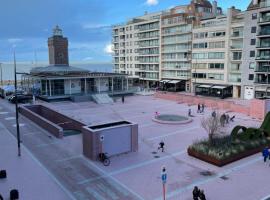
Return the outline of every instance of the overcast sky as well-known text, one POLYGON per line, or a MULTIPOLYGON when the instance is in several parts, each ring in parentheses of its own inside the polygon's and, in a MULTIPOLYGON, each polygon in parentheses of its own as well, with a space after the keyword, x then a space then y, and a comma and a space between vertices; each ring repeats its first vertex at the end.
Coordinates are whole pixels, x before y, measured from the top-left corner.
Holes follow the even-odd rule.
MULTIPOLYGON (((178 5, 188 4, 189 0, 0 0, 0 62, 7 62, 12 60, 12 52, 15 47, 18 61, 33 61, 36 53, 38 61, 48 61, 47 38, 52 35, 52 29, 57 23, 63 30, 64 36, 69 38, 70 61, 107 62, 112 61, 111 56, 108 52, 111 39, 111 25, 123 22, 129 18, 141 15, 146 11, 150 12, 162 10, 178 5)), ((218 0, 218 4, 225 9, 232 6, 245 10, 251 0, 218 0)))

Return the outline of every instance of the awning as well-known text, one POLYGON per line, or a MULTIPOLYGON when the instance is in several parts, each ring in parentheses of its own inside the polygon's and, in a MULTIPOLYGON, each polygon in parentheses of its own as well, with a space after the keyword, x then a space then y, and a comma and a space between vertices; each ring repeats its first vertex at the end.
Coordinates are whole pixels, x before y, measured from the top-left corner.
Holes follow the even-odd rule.
POLYGON ((216 85, 211 88, 213 89, 224 89, 228 87, 229 86, 218 86, 216 85))
POLYGON ((211 88, 213 86, 211 85, 200 85, 197 87, 204 88, 211 88))
POLYGON ((171 80, 162 80, 159 82, 164 83, 166 83, 170 81, 171 80))
POLYGON ((170 83, 175 84, 181 82, 178 80, 173 80, 168 83, 170 83))

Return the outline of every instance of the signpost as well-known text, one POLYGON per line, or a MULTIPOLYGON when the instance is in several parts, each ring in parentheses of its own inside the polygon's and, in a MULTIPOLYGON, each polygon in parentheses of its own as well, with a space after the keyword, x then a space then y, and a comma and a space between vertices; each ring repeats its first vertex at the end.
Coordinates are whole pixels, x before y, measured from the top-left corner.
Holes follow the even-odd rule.
POLYGON ((101 144, 100 147, 101 145, 100 153, 103 153, 103 147, 104 135, 100 135, 100 140, 101 144))
POLYGON ((166 169, 164 166, 162 169, 161 176, 163 188, 163 200, 166 200, 166 188, 167 176, 166 169))

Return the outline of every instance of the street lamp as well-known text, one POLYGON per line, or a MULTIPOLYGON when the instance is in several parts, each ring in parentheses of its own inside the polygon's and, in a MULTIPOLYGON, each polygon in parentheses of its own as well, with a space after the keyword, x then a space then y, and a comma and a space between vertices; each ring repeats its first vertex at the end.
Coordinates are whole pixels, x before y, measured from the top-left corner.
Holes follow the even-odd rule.
POLYGON ((16 119, 16 123, 17 137, 18 153, 19 158, 21 155, 21 147, 20 143, 21 145, 20 132, 19 122, 18 109, 18 105, 17 88, 17 76, 16 63, 16 59, 15 50, 14 53, 14 79, 15 83, 14 81, 15 93, 15 105, 16 119))

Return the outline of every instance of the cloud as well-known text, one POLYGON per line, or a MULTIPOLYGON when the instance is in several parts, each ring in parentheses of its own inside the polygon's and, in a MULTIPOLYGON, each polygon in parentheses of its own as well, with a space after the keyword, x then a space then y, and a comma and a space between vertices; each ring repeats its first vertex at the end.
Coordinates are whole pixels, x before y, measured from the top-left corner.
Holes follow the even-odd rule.
POLYGON ((146 3, 148 6, 153 6, 158 4, 159 3, 158 0, 147 0, 146 3))
POLYGON ((8 41, 8 42, 12 44, 21 42, 24 40, 20 38, 10 38, 6 40, 8 41))
POLYGON ((111 25, 103 24, 98 24, 88 23, 84 23, 86 24, 82 24, 82 28, 85 29, 106 29, 111 28, 111 25))
POLYGON ((104 52, 108 54, 112 54, 113 52, 112 48, 112 44, 107 44, 105 48, 104 47, 104 52))
POLYGON ((83 61, 88 61, 94 59, 91 57, 87 57, 83 58, 83 61))

